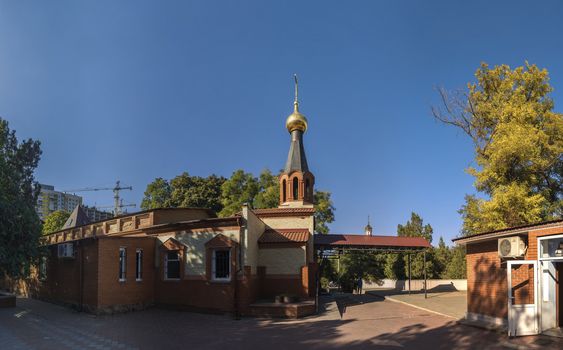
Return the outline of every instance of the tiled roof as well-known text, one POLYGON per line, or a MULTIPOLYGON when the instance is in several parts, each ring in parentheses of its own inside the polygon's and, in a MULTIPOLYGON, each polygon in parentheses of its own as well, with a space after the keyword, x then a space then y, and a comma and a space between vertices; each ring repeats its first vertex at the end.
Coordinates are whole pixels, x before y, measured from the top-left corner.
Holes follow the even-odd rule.
POLYGON ((469 242, 473 242, 486 240, 493 239, 509 235, 527 233, 528 231, 559 227, 563 226, 563 219, 549 221, 512 227, 491 231, 476 234, 468 236, 458 237, 451 240, 458 244, 465 244, 469 242))
POLYGON ((308 241, 310 233, 308 229, 267 229, 261 236, 258 241, 260 243, 303 243, 308 241))
POLYGON ((314 242, 315 246, 334 247, 380 247, 384 248, 388 247, 413 248, 427 248, 431 247, 430 243, 422 237, 408 237, 386 236, 371 236, 355 234, 318 234, 314 236, 314 242))
POLYGON ((315 212, 315 208, 311 207, 307 207, 303 208, 280 208, 258 209, 254 209, 253 211, 257 216, 262 217, 290 216, 312 216, 315 212))

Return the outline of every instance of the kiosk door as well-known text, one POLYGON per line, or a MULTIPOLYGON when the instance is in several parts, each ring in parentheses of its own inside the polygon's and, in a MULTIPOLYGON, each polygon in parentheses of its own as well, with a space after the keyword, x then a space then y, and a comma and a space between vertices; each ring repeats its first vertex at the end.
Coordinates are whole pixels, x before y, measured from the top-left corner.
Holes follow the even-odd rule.
POLYGON ((539 333, 538 325, 537 294, 537 262, 529 260, 515 260, 513 261, 507 261, 508 309, 508 336, 515 336, 533 335, 539 333))

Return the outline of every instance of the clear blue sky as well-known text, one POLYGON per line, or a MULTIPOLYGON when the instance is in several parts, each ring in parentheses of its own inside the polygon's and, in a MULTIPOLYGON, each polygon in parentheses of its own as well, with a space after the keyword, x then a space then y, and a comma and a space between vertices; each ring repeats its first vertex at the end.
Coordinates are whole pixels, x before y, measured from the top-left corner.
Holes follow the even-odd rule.
MULTIPOLYGON (((112 185, 117 178, 135 189, 124 193, 125 201, 140 203, 146 184, 156 177, 171 178, 184 171, 203 176, 214 173, 226 176, 239 167, 257 174, 262 168, 281 169, 287 155, 289 136, 283 124, 292 107, 292 73, 300 75, 301 109, 311 124, 304 140, 311 170, 316 174, 316 188, 332 191, 337 220, 330 226, 334 233, 361 232, 370 213, 375 234, 391 234, 415 211, 434 227, 436 243, 440 234, 449 240, 459 233, 461 222, 458 212, 465 194, 474 192, 472 178, 463 171, 472 161, 472 147, 462 133, 433 121, 429 107, 439 102, 434 87, 464 88, 481 61, 516 66, 528 60, 550 70, 557 110, 563 89, 563 5, 554 1, 366 1, 362 2, 296 1, 0 1, 0 113, 22 137, 42 140, 43 155, 36 178, 59 189, 112 185)), ((85 204, 112 204, 111 192, 85 193, 85 204)))

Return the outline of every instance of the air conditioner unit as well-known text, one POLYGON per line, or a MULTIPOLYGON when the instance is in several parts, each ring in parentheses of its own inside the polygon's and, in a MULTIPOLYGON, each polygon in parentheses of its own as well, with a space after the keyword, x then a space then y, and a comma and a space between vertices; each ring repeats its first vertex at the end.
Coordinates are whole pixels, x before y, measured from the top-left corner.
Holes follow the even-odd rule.
POLYGON ((526 244, 523 239, 519 236, 513 236, 511 237, 507 237, 498 239, 498 252, 499 256, 503 258, 516 257, 521 257, 525 255, 527 248, 526 244))
POLYGON ((73 243, 62 243, 58 245, 58 257, 61 258, 74 258, 74 254, 73 243))

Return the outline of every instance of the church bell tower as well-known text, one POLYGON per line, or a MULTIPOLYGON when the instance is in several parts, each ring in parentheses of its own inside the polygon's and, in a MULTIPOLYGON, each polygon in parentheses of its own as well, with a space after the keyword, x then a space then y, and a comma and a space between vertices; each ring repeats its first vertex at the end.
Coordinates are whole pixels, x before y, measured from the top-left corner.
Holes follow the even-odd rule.
POLYGON ((294 112, 286 119, 286 127, 291 136, 290 147, 288 157, 283 171, 279 178, 280 184, 280 207, 290 207, 313 206, 314 184, 315 179, 313 174, 309 171, 303 143, 303 136, 306 131, 308 126, 307 119, 299 112, 298 91, 298 85, 297 76, 295 75, 295 89, 294 112))

